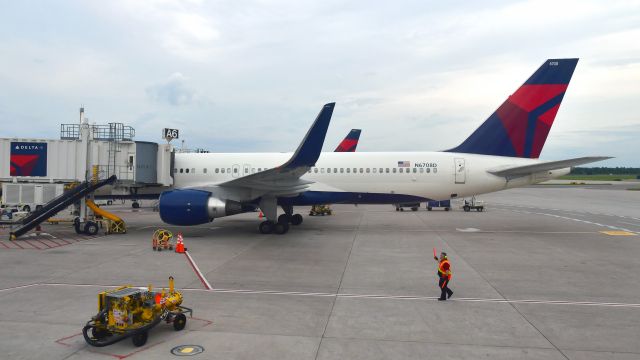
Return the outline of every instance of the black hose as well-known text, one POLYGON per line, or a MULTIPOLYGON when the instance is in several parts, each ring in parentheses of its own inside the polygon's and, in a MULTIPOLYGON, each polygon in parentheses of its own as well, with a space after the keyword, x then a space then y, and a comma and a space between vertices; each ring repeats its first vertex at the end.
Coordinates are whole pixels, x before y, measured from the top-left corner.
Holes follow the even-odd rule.
POLYGON ((82 331, 85 341, 90 345, 96 347, 102 347, 110 345, 129 337, 134 336, 140 333, 145 332, 152 328, 162 321, 162 317, 158 316, 150 323, 134 330, 125 331, 124 333, 117 335, 108 336, 103 340, 93 338, 88 335, 88 331, 96 326, 93 319, 87 322, 85 326, 82 331))

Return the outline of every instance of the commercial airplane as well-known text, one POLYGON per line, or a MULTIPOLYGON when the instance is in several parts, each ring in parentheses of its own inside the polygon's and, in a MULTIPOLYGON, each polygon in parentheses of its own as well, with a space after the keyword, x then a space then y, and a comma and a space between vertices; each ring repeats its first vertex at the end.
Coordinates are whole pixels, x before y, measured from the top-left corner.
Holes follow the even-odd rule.
POLYGON ((259 225, 260 232, 283 234, 289 230, 289 224, 298 225, 303 221, 302 215, 293 213, 294 207, 318 204, 394 204, 441 200, 487 193, 541 182, 569 173, 570 167, 601 160, 609 157, 585 157, 556 161, 543 161, 538 159, 576 66, 579 59, 549 59, 474 132, 457 147, 441 152, 321 152, 335 104, 331 103, 324 105, 314 122, 294 153, 232 153, 176 154, 174 176, 176 189, 162 192, 159 202, 159 210, 162 221, 175 225, 195 225, 207 223, 217 218, 254 210, 258 206, 268 219, 259 225), (278 217, 277 206, 285 212, 278 217))

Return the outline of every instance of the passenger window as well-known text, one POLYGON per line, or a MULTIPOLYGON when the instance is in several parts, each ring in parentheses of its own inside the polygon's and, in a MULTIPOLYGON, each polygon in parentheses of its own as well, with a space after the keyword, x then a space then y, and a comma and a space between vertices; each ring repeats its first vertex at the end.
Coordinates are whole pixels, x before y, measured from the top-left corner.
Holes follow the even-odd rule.
POLYGON ((238 168, 233 168, 233 171, 236 175, 238 172, 238 168))
POLYGON ((344 168, 340 168, 340 173, 344 173, 344 168))
POLYGON ((204 168, 203 171, 204 174, 208 173, 207 172, 207 168, 204 168))
POLYGON ((231 173, 231 168, 227 168, 227 173, 231 173))
POLYGON ((314 173, 318 173, 318 168, 314 168, 314 173))
POLYGON ((373 173, 377 173, 377 168, 373 168, 373 173))
POLYGON ((192 167, 191 172, 195 174, 195 168, 193 168, 192 167))
POLYGON ((366 168, 366 173, 370 173, 370 168, 366 168))
POLYGON ((336 168, 334 168, 333 172, 336 173, 338 173, 338 169, 336 168))
POLYGON ((251 168, 251 172, 252 174, 255 173, 256 169, 255 168, 251 168))
POLYGON ((363 173, 363 168, 360 168, 360 173, 363 173))
POLYGON ((346 168, 346 172, 349 173, 350 173, 350 168, 346 168))
POLYGON ((417 168, 413 168, 413 173, 417 173, 417 168))
POLYGON ((325 168, 322 168, 320 169, 322 174, 323 173, 325 172, 325 168))
POLYGON ((399 173, 403 173, 404 168, 403 170, 403 168, 399 168, 399 173))
POLYGON ((395 168, 393 168, 392 171, 394 173, 396 173, 397 169, 395 168))
POLYGON ((389 173, 389 168, 386 168, 385 171, 385 173, 389 173))
POLYGON ((186 171, 184 172, 189 173, 189 169, 188 168, 184 170, 186 171))
MULTIPOLYGON (((430 168, 426 168, 426 172, 429 173, 430 173, 430 168)), ((435 168, 434 171, 435 173, 435 168)))
POLYGON ((434 168, 433 171, 433 173, 437 173, 437 168, 434 168))
POLYGON ((327 173, 331 173, 331 168, 327 168, 327 173))
POLYGON ((225 169, 223 168, 221 168, 221 173, 225 174, 223 173, 225 173, 225 169))
POLYGON ((215 168, 215 173, 219 173, 219 168, 215 168))
POLYGON ((425 172, 424 171, 424 168, 420 168, 419 171, 421 173, 425 172))
POLYGON ((185 169, 181 168, 180 169, 180 173, 183 173, 183 170, 185 169))

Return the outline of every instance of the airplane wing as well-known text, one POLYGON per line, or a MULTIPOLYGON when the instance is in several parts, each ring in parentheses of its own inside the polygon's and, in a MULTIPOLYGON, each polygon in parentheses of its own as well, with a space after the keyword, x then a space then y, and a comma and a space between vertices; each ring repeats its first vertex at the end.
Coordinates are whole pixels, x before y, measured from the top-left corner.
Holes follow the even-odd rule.
POLYGON ((319 157, 334 108, 335 103, 327 103, 322 109, 295 152, 289 160, 281 166, 221 183, 215 185, 227 188, 243 188, 251 190, 254 194, 261 196, 267 194, 275 196, 292 196, 304 191, 312 182, 299 179, 313 166, 314 166, 319 157))
POLYGON ((535 173, 560 169, 608 159, 613 157, 603 157, 583 157, 564 160, 543 162, 529 165, 497 168, 488 170, 488 172, 494 175, 503 177, 514 178, 525 176, 535 173))

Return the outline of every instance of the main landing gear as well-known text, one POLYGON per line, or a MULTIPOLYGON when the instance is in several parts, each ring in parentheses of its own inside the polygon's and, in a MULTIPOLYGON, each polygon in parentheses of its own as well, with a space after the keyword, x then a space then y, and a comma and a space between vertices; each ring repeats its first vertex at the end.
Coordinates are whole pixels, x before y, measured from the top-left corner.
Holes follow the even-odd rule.
POLYGON ((263 222, 259 225, 259 229, 260 233, 265 234, 275 233, 276 234, 284 234, 288 232, 290 228, 290 225, 299 226, 303 221, 303 217, 299 214, 295 214, 291 215, 286 213, 279 216, 277 222, 275 222, 268 220, 263 222))

